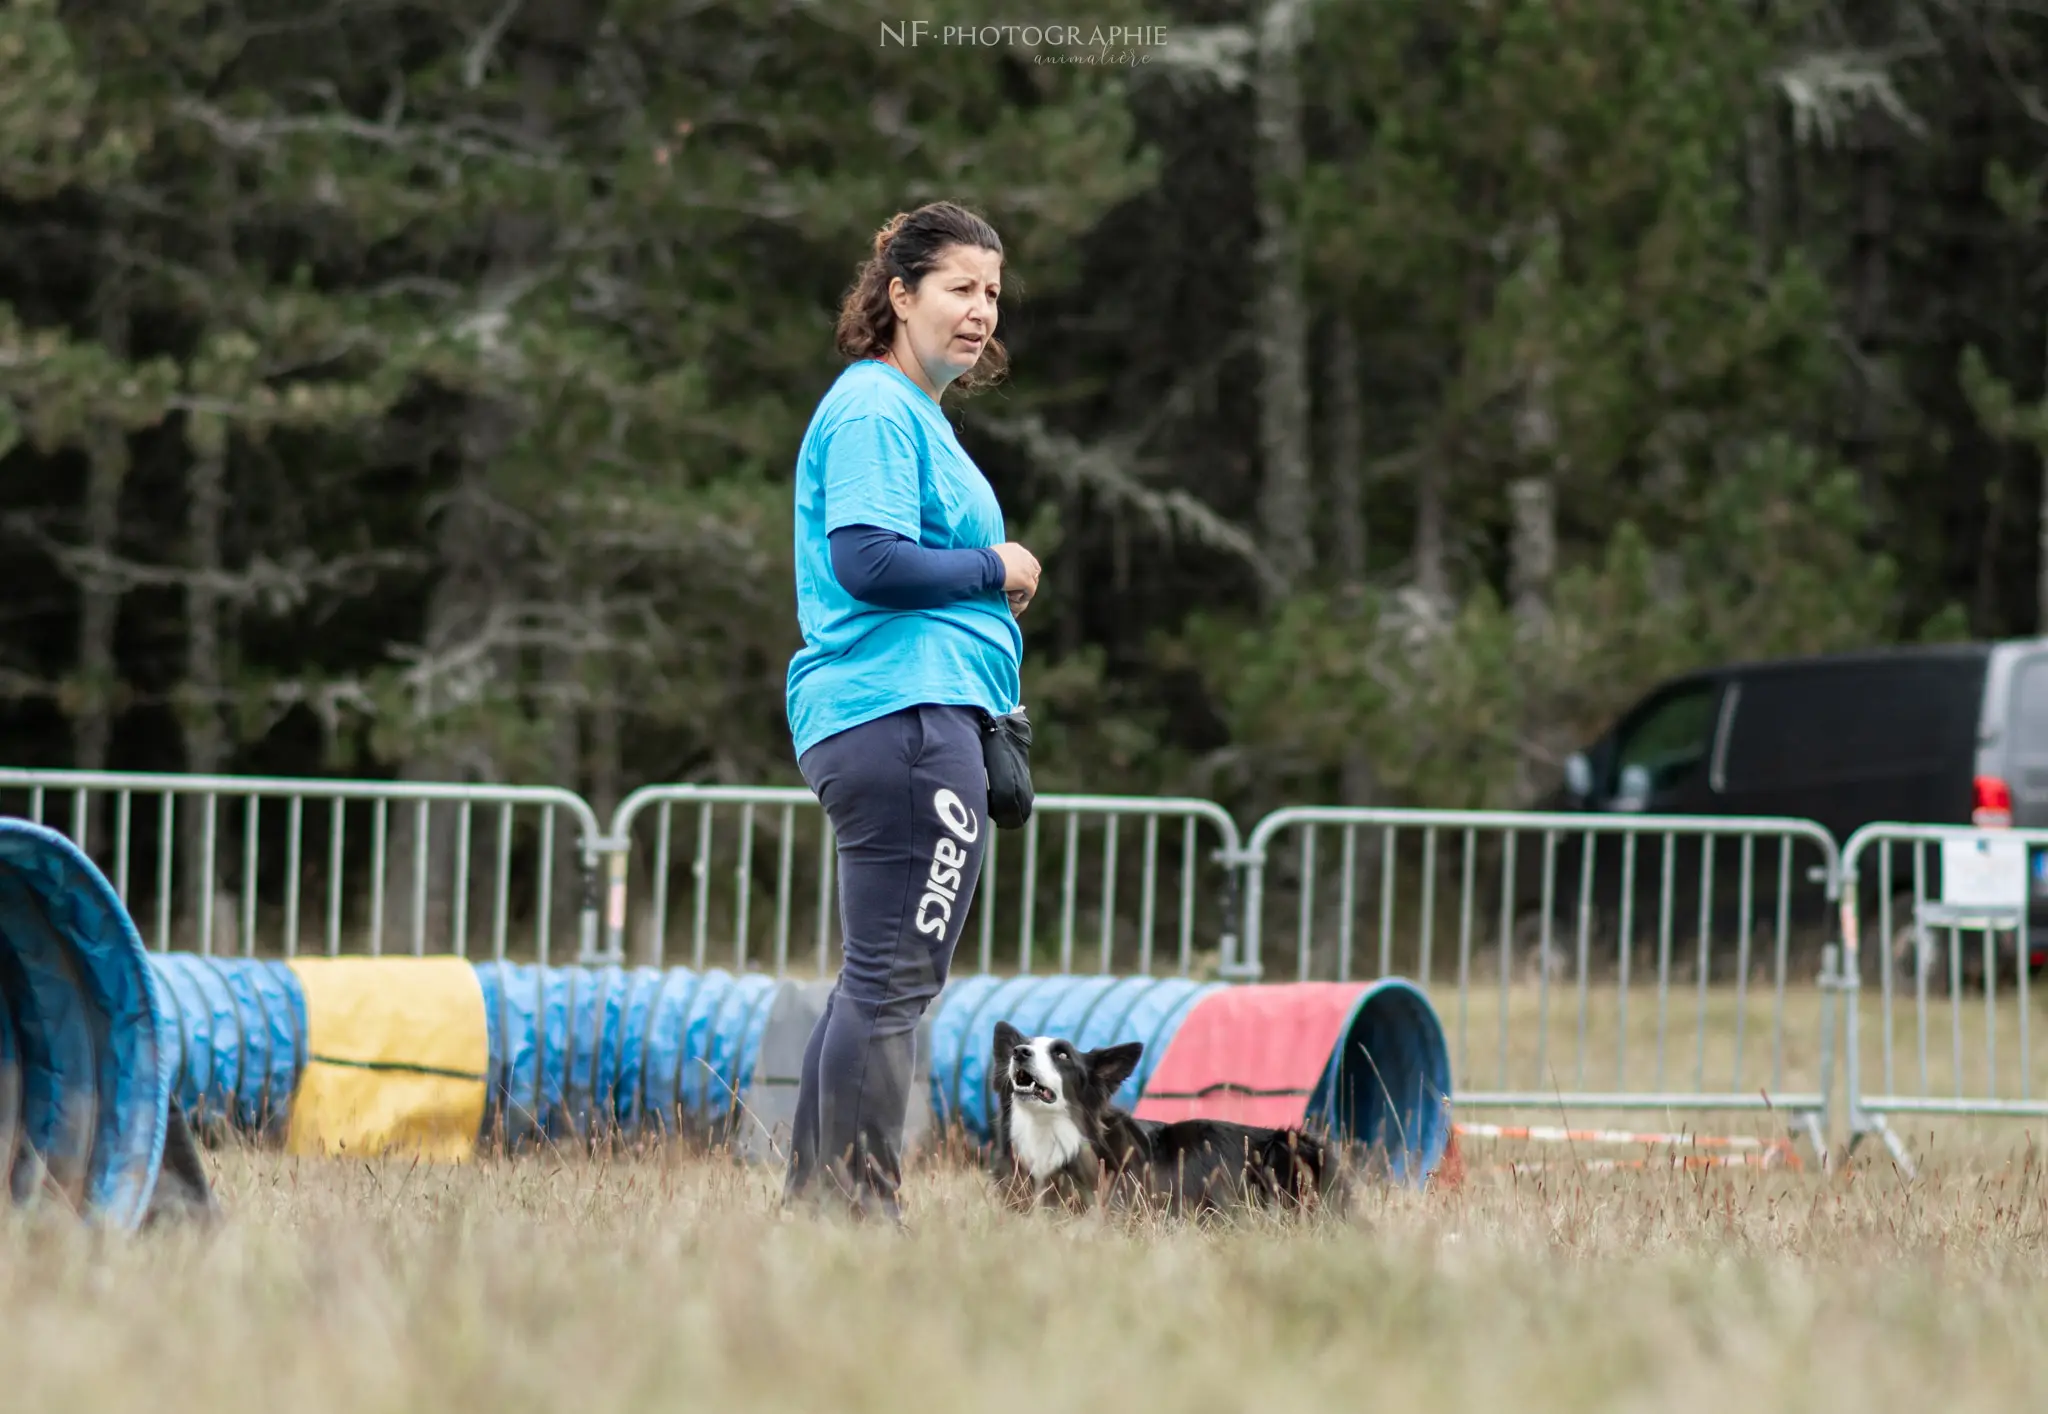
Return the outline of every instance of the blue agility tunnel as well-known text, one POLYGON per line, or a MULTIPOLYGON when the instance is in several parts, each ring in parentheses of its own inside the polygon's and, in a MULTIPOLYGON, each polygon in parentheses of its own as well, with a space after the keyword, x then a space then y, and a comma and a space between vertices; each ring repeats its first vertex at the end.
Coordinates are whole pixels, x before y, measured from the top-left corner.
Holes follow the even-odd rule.
POLYGON ((1116 1101, 1141 1119, 1165 1121, 1202 1116, 1284 1127, 1319 1120, 1340 1139, 1376 1156, 1396 1182, 1425 1182, 1445 1156, 1452 1131, 1449 1054, 1438 1017, 1422 989, 1400 978, 1369 983, 1205 984, 1175 978, 1055 976, 964 979, 948 987, 933 1010, 929 1090, 934 1120, 982 1144, 990 1140, 994 1097, 990 1084, 991 1032, 1000 1019, 1026 1034, 1062 1035, 1084 1050, 1135 1040, 1145 1043, 1139 1067, 1119 1091, 1116 1101))
POLYGON ((15 1203, 52 1195, 82 1215, 131 1229, 149 1214, 162 1169, 171 1115, 172 1067, 159 1042, 160 1001, 145 949, 131 919, 99 868, 64 835, 28 821, 0 817, 0 1156, 15 1203))
POLYGON ((458 958, 255 959, 147 952, 125 906, 95 863, 64 834, 26 820, 0 817, 0 1174, 14 1203, 44 1198, 113 1226, 132 1229, 180 1204, 211 1211, 213 1202, 188 1126, 320 1149, 307 1112, 355 1134, 433 1139, 433 1152, 468 1154, 486 1137, 522 1141, 719 1128, 741 1111, 770 1015, 795 984, 716 971, 474 965, 458 958), (416 1063, 436 1051, 474 1057, 459 1071, 416 1063))
POLYGON ((1135 1112, 1140 1119, 1168 1121, 1200 1115, 1260 1125, 1318 1124, 1398 1183, 1425 1183, 1445 1156, 1452 1131, 1450 1063, 1441 1025, 1424 991, 1404 978, 1390 977, 1367 983, 1304 982, 1237 986, 1208 997, 1192 1010, 1170 1041, 1135 1112))
POLYGON ((933 1120, 940 1129, 955 1125, 980 1144, 992 1138, 992 1097, 988 1069, 995 1022, 1005 1020, 1025 1035, 1061 1035, 1083 1050, 1134 1041, 1145 1043, 1138 1067, 1118 1092, 1117 1104, 1133 1108, 1172 1038, 1195 1005, 1224 985, 1183 979, 1054 974, 1003 978, 985 975, 962 978, 949 985, 932 1008, 929 1092, 933 1120))
POLYGON ((166 1048, 174 1074, 174 1095, 193 1124, 206 1130, 227 1129, 272 1140, 281 1137, 306 1060, 306 1002, 298 978, 287 964, 273 961, 164 953, 150 955, 162 999, 166 1048))
MULTIPOLYGON (((747 1092, 771 1011, 792 984, 716 970, 473 964, 474 990, 453 1005, 423 1008, 412 998, 403 1025, 372 1026, 344 1056, 313 1053, 307 987, 294 963, 164 953, 152 957, 162 996, 175 1093, 196 1124, 273 1140, 284 1139, 309 1064, 387 1072, 405 1084, 427 1032, 477 1033, 483 1062, 470 1077, 482 1090, 481 1119, 468 1139, 519 1147, 538 1142, 667 1133, 683 1125, 707 1131, 729 1121, 747 1092)), ((410 958, 313 959, 312 968, 352 967, 393 995, 407 984, 410 958)))
POLYGON ((1340 1040, 1309 1099, 1306 1113, 1324 1117, 1336 1132, 1385 1157, 1391 1177, 1400 1182, 1420 1182, 1436 1171, 1449 1146, 1454 1127, 1449 1102, 1453 1089, 1447 1045, 1439 1017, 1421 988, 1404 978, 1385 978, 1363 987, 1345 1019, 1340 1040))
POLYGON ((710 1131, 730 1122, 747 1095, 772 1011, 793 984, 761 975, 684 969, 547 967, 492 963, 477 966, 490 1042, 489 1087, 484 1129, 514 1146, 542 1136, 550 1140, 668 1133, 679 1121, 710 1131))
MULTIPOLYGON (((421 1071, 417 1051, 441 1035, 475 1034, 481 1065, 465 1077, 481 1090, 481 1116, 463 1139, 520 1148, 531 1143, 668 1133, 683 1126, 708 1132, 730 1122, 749 1089, 770 1015, 791 984, 753 975, 670 967, 540 967, 518 963, 473 963, 472 1002, 422 1008, 415 997, 404 1025, 359 1026, 328 1054, 311 1050, 307 989, 300 969, 355 969, 363 978, 353 989, 397 995, 420 959, 314 959, 304 963, 166 953, 150 958, 159 976, 176 1097, 199 1126, 283 1140, 309 1066, 339 1066, 394 1076, 387 1084, 407 1084, 421 1071)), ((322 1012, 322 991, 316 983, 310 1012, 322 1012)))

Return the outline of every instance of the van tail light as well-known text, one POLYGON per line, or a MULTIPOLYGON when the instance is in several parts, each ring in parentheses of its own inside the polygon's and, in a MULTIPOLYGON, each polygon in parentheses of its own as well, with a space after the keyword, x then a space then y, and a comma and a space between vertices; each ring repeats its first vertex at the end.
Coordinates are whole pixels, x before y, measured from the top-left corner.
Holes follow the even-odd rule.
POLYGON ((1974 782, 1975 801, 1972 816, 1973 824, 1981 828, 2008 828, 2012 822, 2012 801, 2010 788, 2004 780, 1996 777, 1978 776, 1974 782))

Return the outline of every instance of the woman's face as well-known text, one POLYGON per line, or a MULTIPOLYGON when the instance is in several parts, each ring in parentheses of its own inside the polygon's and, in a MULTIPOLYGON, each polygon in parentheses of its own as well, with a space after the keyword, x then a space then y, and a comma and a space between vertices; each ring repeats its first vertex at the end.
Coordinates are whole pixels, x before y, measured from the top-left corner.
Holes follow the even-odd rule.
POLYGON ((892 281, 891 298, 898 323, 893 349, 906 374, 919 375, 935 394, 975 366, 997 326, 1002 260, 996 252, 957 243, 946 248, 912 294, 899 279, 892 281))

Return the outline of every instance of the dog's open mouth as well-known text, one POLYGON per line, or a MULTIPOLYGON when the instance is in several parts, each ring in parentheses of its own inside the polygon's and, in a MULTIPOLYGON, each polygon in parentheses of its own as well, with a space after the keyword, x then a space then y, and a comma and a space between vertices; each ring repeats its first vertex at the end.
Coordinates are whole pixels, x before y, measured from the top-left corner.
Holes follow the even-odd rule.
POLYGON ((1038 1082, 1030 1072, 1019 1068, 1012 1075, 1013 1091, 1021 1096, 1034 1099, 1048 1105, 1055 1103, 1057 1097, 1051 1088, 1038 1082))

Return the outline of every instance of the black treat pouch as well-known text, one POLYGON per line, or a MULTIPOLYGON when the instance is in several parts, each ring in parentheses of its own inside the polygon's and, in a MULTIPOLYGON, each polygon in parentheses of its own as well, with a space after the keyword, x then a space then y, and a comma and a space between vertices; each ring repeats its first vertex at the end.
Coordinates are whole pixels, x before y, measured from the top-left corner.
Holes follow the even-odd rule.
POLYGON ((1033 731, 1022 707, 998 717, 981 712, 982 739, 988 782, 988 814, 998 828, 1008 830, 1022 828, 1031 815, 1034 798, 1029 757, 1033 731))

